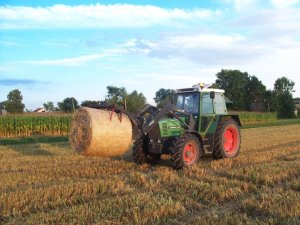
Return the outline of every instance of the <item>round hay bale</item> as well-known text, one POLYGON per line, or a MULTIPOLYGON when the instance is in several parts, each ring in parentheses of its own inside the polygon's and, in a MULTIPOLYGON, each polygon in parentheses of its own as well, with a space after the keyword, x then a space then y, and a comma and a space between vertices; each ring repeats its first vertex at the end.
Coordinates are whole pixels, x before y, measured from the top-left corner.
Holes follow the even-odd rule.
POLYGON ((87 156, 103 156, 101 157, 117 156, 121 155, 127 151, 131 147, 132 141, 132 125, 130 119, 124 114, 122 114, 122 122, 120 117, 117 113, 113 113, 110 121, 110 117, 112 112, 107 110, 94 109, 90 108, 80 108, 74 115, 71 127, 70 134, 70 141, 71 145, 75 152, 87 156))

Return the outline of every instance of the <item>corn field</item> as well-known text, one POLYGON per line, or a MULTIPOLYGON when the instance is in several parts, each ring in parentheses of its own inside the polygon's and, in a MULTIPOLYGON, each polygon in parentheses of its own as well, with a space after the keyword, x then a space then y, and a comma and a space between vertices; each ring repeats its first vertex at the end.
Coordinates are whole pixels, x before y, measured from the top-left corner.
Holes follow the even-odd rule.
POLYGON ((236 113, 238 114, 242 123, 242 125, 259 124, 263 123, 274 122, 278 120, 277 117, 276 113, 266 113, 248 112, 240 112, 236 113))
POLYGON ((39 116, 31 114, 27 115, 9 115, 0 117, 0 137, 23 137, 35 135, 48 135, 52 136, 63 135, 68 135, 72 116, 68 114, 39 115, 39 116))
MULTIPOLYGON (((37 114, 10 115, 0 116, 0 138, 7 137, 24 137, 38 135, 46 135, 53 136, 64 135, 68 135, 72 118, 72 114, 37 114)), ((242 125, 253 125, 257 124, 273 122, 277 121, 276 113, 265 113, 243 112, 238 112, 242 123, 242 125)))

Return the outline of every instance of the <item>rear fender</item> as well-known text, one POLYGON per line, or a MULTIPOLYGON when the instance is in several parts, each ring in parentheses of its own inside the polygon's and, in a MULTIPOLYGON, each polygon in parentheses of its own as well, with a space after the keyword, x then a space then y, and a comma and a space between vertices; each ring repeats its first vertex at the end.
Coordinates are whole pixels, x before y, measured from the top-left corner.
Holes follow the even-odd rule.
POLYGON ((239 116, 236 114, 229 115, 231 114, 227 115, 222 115, 219 121, 219 122, 230 119, 233 119, 238 125, 240 127, 242 126, 239 116))

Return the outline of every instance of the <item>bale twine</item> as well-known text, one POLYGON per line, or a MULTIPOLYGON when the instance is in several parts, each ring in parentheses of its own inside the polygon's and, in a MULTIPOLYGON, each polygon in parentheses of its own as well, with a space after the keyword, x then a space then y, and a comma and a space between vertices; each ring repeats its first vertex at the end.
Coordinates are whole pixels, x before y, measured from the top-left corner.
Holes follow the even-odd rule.
POLYGON ((71 127, 70 134, 70 141, 71 145, 75 152, 87 156, 103 156, 101 157, 117 156, 121 155, 127 151, 131 147, 132 141, 132 126, 131 122, 128 117, 124 114, 122 114, 122 122, 120 117, 117 113, 113 113, 110 121, 111 111, 97 109, 87 108, 80 108, 74 115, 71 127))

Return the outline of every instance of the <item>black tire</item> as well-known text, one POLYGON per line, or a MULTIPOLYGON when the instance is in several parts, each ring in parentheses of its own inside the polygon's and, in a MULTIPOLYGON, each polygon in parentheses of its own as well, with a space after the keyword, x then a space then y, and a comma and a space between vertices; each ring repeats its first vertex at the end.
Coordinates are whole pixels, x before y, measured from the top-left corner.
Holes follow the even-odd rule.
POLYGON ((146 163, 154 165, 158 163, 160 159, 161 154, 153 154, 149 153, 148 148, 148 142, 146 141, 146 137, 145 139, 140 139, 136 140, 133 146, 132 151, 133 149, 132 155, 133 153, 133 159, 136 164, 144 164, 146 163))
POLYGON ((236 122, 232 119, 222 121, 217 128, 214 139, 213 158, 216 159, 233 158, 237 156, 239 152, 241 143, 241 139, 240 128, 236 122))
POLYGON ((200 143, 197 137, 191 134, 185 134, 180 137, 179 137, 172 141, 171 146, 171 161, 174 168, 175 169, 182 169, 183 167, 187 167, 191 166, 195 164, 199 161, 199 158, 203 156, 204 153, 203 148, 200 143), (189 147, 194 150, 187 150, 188 146, 189 147), (191 154, 191 156, 186 154, 191 154))

